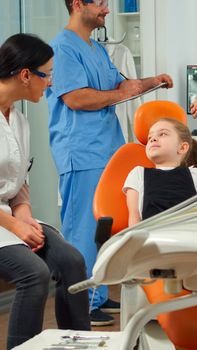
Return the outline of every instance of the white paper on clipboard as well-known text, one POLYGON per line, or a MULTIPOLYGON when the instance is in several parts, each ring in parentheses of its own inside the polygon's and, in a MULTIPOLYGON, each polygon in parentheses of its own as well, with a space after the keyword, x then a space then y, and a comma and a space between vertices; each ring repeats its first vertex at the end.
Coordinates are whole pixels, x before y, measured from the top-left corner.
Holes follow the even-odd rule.
POLYGON ((142 93, 122 100, 117 102, 110 105, 111 106, 117 105, 125 102, 133 100, 142 96, 146 94, 156 90, 160 88, 166 87, 166 82, 164 82, 160 84, 142 93))

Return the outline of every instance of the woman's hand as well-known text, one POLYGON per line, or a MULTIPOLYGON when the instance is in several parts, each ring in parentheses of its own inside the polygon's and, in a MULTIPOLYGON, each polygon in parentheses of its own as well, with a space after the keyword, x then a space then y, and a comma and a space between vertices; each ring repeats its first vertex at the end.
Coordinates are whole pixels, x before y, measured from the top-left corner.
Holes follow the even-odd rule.
POLYGON ((43 233, 43 230, 41 224, 38 223, 33 217, 30 216, 23 218, 22 222, 23 221, 28 224, 32 226, 38 230, 43 233))
MULTIPOLYGON (((37 230, 42 234, 42 237, 45 237, 43 231, 41 224, 40 224, 32 217, 26 217, 23 221, 28 224, 35 228, 37 230)), ((44 245, 44 241, 40 244, 38 244, 36 248, 32 248, 32 251, 35 252, 42 248, 44 245)))
POLYGON ((40 225, 32 218, 30 217, 25 219, 31 223, 27 223, 21 220, 16 219, 13 225, 12 226, 12 232, 15 234, 22 240, 30 246, 33 251, 37 251, 38 250, 44 246, 44 241, 45 237, 43 233, 39 228, 40 225))

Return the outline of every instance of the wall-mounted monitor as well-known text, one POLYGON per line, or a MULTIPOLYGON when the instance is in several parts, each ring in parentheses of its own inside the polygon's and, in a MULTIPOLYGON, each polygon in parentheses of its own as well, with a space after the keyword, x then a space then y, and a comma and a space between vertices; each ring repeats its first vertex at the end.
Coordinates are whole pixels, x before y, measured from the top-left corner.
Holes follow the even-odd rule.
POLYGON ((197 65, 187 65, 187 113, 190 114, 191 114, 190 110, 190 106, 193 101, 194 101, 197 96, 197 65))

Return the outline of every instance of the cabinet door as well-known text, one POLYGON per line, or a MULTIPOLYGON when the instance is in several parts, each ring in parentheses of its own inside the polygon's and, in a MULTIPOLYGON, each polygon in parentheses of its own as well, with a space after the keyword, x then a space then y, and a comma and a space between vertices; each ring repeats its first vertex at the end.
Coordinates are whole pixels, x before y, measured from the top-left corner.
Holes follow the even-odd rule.
POLYGON ((0 44, 2 44, 5 40, 7 38, 15 33, 20 32, 20 4, 19 0, 0 0, 0 34, 1 32, 0 40, 0 44))
MULTIPOLYGON (((38 104, 33 104, 29 102, 25 102, 25 114, 26 114, 30 124, 31 134, 31 146, 30 144, 31 155, 34 159, 34 163, 29 175, 29 176, 32 210, 34 216, 55 226, 59 227, 58 187, 58 179, 53 161, 50 153, 48 135, 48 110, 46 98, 44 96, 38 104)), ((23 21, 22 26, 23 31, 29 33, 34 33, 38 35, 47 42, 53 38, 66 24, 68 18, 66 8, 62 0, 23 0, 22 17, 23 21)))
POLYGON ((126 8, 123 0, 115 0, 114 3, 113 14, 114 12, 114 36, 116 40, 121 40, 125 32, 126 35, 123 44, 127 46, 130 50, 133 56, 135 63, 138 77, 141 77, 141 46, 140 39, 141 35, 140 20, 140 5, 139 1, 136 1, 137 7, 133 8, 133 13, 132 11, 126 12, 126 8))
MULTIPOLYGON (((156 23, 155 15, 156 0, 138 0, 138 12, 125 12, 124 4, 125 0, 114 0, 114 36, 119 38, 125 33, 127 34, 123 43, 128 46, 133 55, 136 67, 137 76, 143 78, 149 76, 154 76, 156 73, 156 41, 155 37, 156 37, 155 23, 156 23)), ((152 92, 152 93, 145 95, 142 100, 145 101, 152 100, 157 98, 157 92, 152 92)))
MULTIPOLYGON (((6 0, 0 0, 0 34, 1 32, 0 41, 0 45, 10 36, 16 33, 20 32, 20 1, 18 0, 10 0, 4 1, 6 0)), ((18 109, 22 110, 22 102, 16 102, 15 104, 18 109)))

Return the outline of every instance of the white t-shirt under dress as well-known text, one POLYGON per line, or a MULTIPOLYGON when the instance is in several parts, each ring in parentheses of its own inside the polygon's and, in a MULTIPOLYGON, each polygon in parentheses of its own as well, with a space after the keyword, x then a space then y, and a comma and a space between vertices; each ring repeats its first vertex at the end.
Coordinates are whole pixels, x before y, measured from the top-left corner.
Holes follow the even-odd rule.
MULTIPOLYGON (((131 170, 131 171, 128 175, 125 181, 123 188, 123 191, 126 195, 127 189, 131 188, 135 190, 139 193, 139 211, 141 216, 143 208, 144 190, 144 167, 138 166, 131 170)), ((197 191, 197 168, 193 167, 189 167, 196 191, 197 191)), ((160 167, 161 170, 169 170, 173 169, 173 167, 160 167)))

